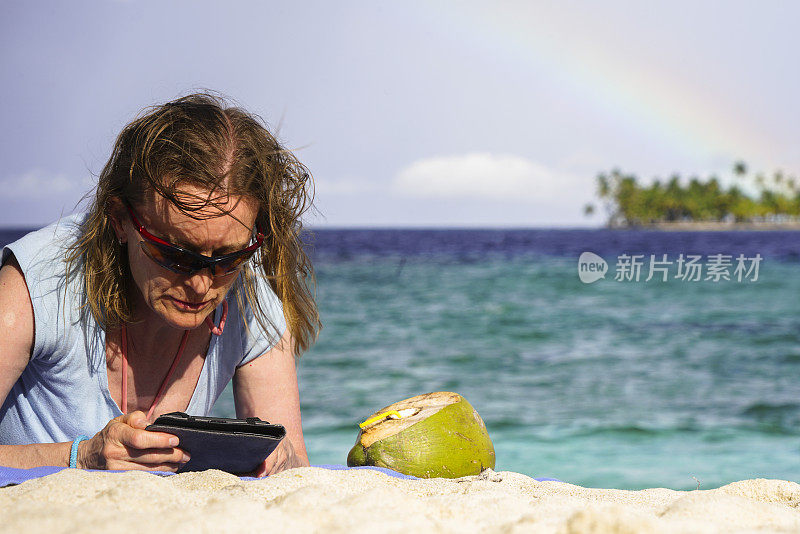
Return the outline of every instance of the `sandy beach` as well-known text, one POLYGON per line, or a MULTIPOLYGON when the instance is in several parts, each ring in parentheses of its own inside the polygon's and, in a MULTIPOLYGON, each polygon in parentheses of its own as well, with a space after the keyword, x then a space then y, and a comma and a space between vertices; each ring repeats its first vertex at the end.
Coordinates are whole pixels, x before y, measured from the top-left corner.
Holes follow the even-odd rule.
POLYGON ((402 480, 371 470, 334 471, 318 468, 297 468, 261 480, 245 481, 223 472, 211 471, 162 477, 140 472, 114 473, 87 472, 71 469, 0 490, 0 532, 18 533, 27 532, 241 532, 245 531, 316 532, 550 532, 558 533, 749 532, 796 532, 800 530, 800 485, 789 481, 757 479, 737 482, 713 490, 677 491, 662 488, 637 491, 590 489, 559 482, 539 482, 519 473, 486 471, 481 475, 459 479, 402 480))

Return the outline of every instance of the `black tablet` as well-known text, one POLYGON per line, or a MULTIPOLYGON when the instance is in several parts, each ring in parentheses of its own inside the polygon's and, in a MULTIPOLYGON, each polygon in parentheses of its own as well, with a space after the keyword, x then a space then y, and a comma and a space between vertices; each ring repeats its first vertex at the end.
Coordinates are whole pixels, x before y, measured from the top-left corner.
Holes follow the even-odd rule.
POLYGON ((199 471, 209 469, 217 469, 236 474, 246 474, 256 469, 267 456, 269 456, 285 436, 286 432, 284 426, 271 424, 258 418, 237 419, 191 416, 181 412, 172 412, 158 417, 146 430, 168 433, 177 436, 180 441, 178 447, 188 453, 191 458, 176 472, 199 471))

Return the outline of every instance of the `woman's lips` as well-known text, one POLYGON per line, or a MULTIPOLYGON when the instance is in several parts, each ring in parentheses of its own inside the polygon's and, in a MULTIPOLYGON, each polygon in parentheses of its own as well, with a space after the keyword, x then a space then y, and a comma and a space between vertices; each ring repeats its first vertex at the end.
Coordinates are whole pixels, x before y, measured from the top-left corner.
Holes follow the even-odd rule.
POLYGON ((190 311, 197 311, 201 310, 207 306, 211 301, 205 301, 198 303, 193 303, 170 297, 175 305, 180 309, 190 311))

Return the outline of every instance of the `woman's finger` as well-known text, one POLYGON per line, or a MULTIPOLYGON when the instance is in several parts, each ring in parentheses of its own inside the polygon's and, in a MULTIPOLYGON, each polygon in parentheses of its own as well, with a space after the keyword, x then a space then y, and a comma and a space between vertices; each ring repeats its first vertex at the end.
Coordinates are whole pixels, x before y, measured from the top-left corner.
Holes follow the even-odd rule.
POLYGON ((121 422, 125 423, 134 428, 141 429, 143 430, 148 424, 147 417, 145 413, 137 410, 129 413, 122 416, 121 422))
POLYGON ((152 432, 137 428, 132 427, 127 424, 121 424, 114 427, 118 430, 119 434, 115 436, 119 441, 123 445, 138 449, 169 448, 176 447, 179 443, 179 439, 173 435, 161 432, 152 432))
POLYGON ((123 460, 146 464, 153 464, 172 463, 181 465, 189 461, 190 455, 181 449, 175 448, 163 448, 139 449, 125 446, 128 458, 123 460))

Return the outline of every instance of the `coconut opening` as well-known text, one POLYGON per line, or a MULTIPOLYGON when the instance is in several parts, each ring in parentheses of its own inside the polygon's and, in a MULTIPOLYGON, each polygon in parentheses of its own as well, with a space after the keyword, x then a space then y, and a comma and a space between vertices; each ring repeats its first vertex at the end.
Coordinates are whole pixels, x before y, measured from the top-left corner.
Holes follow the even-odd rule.
POLYGON ((400 413, 400 418, 394 415, 379 420, 365 427, 361 432, 361 443, 364 447, 368 447, 373 443, 387 437, 398 433, 416 423, 433 415, 442 409, 461 400, 461 395, 451 392, 434 392, 409 398, 390 405, 372 414, 368 419, 382 413, 394 410, 400 413))

